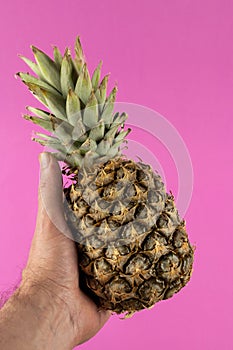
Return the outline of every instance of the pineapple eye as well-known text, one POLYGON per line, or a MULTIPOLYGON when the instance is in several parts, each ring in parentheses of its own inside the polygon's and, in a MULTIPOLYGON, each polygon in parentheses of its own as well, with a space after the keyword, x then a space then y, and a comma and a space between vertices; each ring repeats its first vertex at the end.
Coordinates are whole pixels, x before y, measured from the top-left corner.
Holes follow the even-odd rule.
POLYGON ((141 191, 141 195, 147 192, 148 191, 148 187, 145 185, 141 183, 137 183, 137 189, 140 194, 141 191))
POLYGON ((185 241, 184 236, 181 231, 176 230, 173 236, 173 242, 175 247, 177 248, 181 248, 184 242, 185 241))
POLYGON ((157 221, 157 223, 156 223, 158 228, 161 228, 168 227, 169 220, 168 217, 163 214, 162 214, 157 221))
POLYGON ((132 230, 131 225, 125 225, 127 226, 123 227, 123 229, 121 233, 121 238, 124 239, 128 240, 129 239, 133 239, 133 234, 132 230))
POLYGON ((130 252, 129 246, 128 248, 126 245, 121 245, 123 246, 119 246, 118 249, 118 250, 121 256, 122 255, 123 256, 129 254, 130 252))
POLYGON ((85 216, 85 223, 88 228, 89 226, 92 227, 94 225, 95 221, 91 215, 89 214, 85 216))
POLYGON ((125 165, 125 169, 130 173, 134 173, 135 171, 135 165, 132 163, 127 163, 129 164, 125 165))
POLYGON ((99 239, 94 235, 90 236, 89 236, 86 241, 86 243, 89 247, 89 245, 94 248, 96 249, 100 248, 104 246, 104 242, 99 239))
POLYGON ((147 199, 149 203, 159 203, 157 202, 161 201, 161 196, 159 192, 158 191, 154 191, 153 189, 151 190, 149 190, 147 195, 147 199))
POLYGON ((170 284, 168 288, 165 293, 164 297, 163 298, 164 300, 169 298, 173 296, 174 294, 175 293, 179 291, 184 285, 181 280, 181 278, 180 280, 179 278, 175 280, 170 282, 170 284))
POLYGON ((162 277, 163 278, 167 280, 173 280, 180 276, 181 271, 180 270, 180 262, 178 256, 173 253, 169 253, 168 255, 161 257, 161 258, 157 265, 157 270, 158 272, 162 277))
MULTIPOLYGON (((169 252, 169 248, 168 243, 164 237, 160 235, 156 232, 152 232, 149 236, 147 236, 142 245, 143 250, 148 252, 146 253, 150 255, 153 260, 153 264, 155 264, 161 257, 165 255, 169 252)), ((153 268, 151 274, 156 277, 156 270, 153 265, 153 268)))
POLYGON ((165 204, 165 208, 166 212, 172 213, 176 211, 175 210, 173 203, 173 197, 170 196, 169 195, 165 204))
POLYGON ((184 228, 180 227, 174 232, 173 239, 173 244, 179 254, 184 255, 190 252, 191 247, 185 234, 184 228))
POLYGON ((148 236, 147 236, 142 245, 144 250, 153 250, 155 247, 158 241, 155 236, 154 233, 153 233, 148 236))
POLYGON ((130 310, 138 311, 144 309, 146 306, 139 300, 135 298, 130 298, 132 299, 125 300, 122 302, 121 303, 121 312, 124 312, 130 310))
POLYGON ((152 298, 158 299, 163 293, 165 289, 165 285, 164 281, 157 280, 156 278, 152 277, 141 285, 138 290, 140 297, 147 301, 151 300, 152 296, 154 297, 152 298))
POLYGON ((102 258, 97 260, 96 260, 93 265, 94 274, 97 276, 100 274, 106 275, 112 273, 112 269, 111 264, 106 261, 106 260, 102 258))
POLYGON ((126 274, 131 274, 131 275, 139 273, 140 274, 143 270, 147 270, 151 265, 151 263, 148 257, 142 254, 138 254, 134 256, 126 263, 126 264, 124 268, 126 274))
POLYGON ((162 181, 161 180, 160 176, 157 175, 157 177, 155 174, 154 179, 154 188, 155 186, 156 190, 160 190, 164 188, 164 185, 162 181))
POLYGON ((110 291, 113 295, 116 293, 122 295, 124 295, 126 293, 130 293, 132 289, 132 288, 128 282, 124 279, 123 278, 120 278, 116 279, 115 281, 115 279, 111 281, 108 287, 110 291))
POLYGON ((109 227, 111 231, 117 230, 117 227, 118 229, 121 225, 120 222, 119 222, 116 220, 114 220, 114 217, 111 217, 107 218, 107 220, 109 227))
POLYGON ((104 200, 100 199, 97 201, 98 208, 99 206, 98 210, 104 210, 108 212, 110 212, 109 208, 110 208, 112 204, 104 200))
POLYGON ((139 204, 136 209, 135 212, 135 218, 138 219, 144 219, 148 217, 148 211, 146 205, 142 204, 139 204))
POLYGON ((147 178, 147 177, 144 171, 140 169, 137 169, 137 174, 136 172, 137 176, 137 179, 139 182, 142 181, 142 180, 147 178))
POLYGON ((192 270, 193 259, 192 255, 188 254, 190 255, 186 255, 184 258, 182 265, 182 269, 185 274, 186 274, 192 270))
POLYGON ((121 168, 117 169, 115 180, 116 179, 120 179, 124 178, 125 174, 124 175, 124 170, 121 168))
POLYGON ((114 180, 114 172, 110 169, 102 169, 104 170, 100 171, 96 177, 95 181, 95 185, 98 187, 105 186, 113 182, 114 180))
POLYGON ((157 230, 167 238, 171 238, 172 235, 175 230, 178 223, 178 221, 176 221, 176 217, 169 217, 167 214, 163 213, 156 222, 157 230))
POLYGON ((126 198, 133 197, 137 195, 137 192, 135 187, 134 184, 130 183, 129 181, 126 185, 126 183, 123 183, 124 191, 124 198, 126 198))
POLYGON ((170 272, 171 268, 171 264, 169 260, 165 260, 161 262, 160 265, 160 269, 164 272, 170 272))
POLYGON ((117 200, 115 201, 114 201, 110 208, 109 213, 113 214, 114 215, 119 215, 121 214, 122 206, 123 208, 121 201, 117 200))
POLYGON ((91 289, 96 290, 101 290, 102 288, 101 284, 94 278, 92 278, 90 277, 88 281, 88 284, 91 289))

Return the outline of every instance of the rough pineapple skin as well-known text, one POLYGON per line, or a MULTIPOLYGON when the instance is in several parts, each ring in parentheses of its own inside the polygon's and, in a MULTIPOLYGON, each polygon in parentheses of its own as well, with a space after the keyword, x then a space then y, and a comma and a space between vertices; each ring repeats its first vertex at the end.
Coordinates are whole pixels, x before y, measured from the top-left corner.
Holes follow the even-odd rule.
POLYGON ((152 307, 158 301, 169 298, 185 286, 191 277, 193 260, 193 249, 189 241, 185 228, 184 221, 180 219, 172 195, 167 194, 160 176, 152 171, 151 167, 141 162, 136 162, 119 157, 111 160, 95 168, 91 171, 79 170, 74 179, 75 183, 65 189, 65 194, 70 210, 67 215, 78 248, 82 287, 92 295, 100 307, 111 310, 119 314, 125 312, 130 314, 143 309, 152 307))

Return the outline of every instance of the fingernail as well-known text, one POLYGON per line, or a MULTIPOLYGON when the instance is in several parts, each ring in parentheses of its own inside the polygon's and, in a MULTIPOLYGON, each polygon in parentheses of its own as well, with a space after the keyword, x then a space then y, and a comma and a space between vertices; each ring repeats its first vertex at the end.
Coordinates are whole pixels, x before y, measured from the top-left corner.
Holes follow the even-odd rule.
POLYGON ((41 153, 40 156, 40 163, 42 168, 44 168, 48 167, 50 160, 50 155, 48 153, 44 152, 45 153, 41 153))

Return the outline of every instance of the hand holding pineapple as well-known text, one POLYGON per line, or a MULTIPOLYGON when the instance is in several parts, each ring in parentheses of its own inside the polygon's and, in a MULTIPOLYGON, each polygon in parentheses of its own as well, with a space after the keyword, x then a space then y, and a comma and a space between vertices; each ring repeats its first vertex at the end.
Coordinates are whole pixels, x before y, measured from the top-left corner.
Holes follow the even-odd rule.
POLYGON ((63 226, 63 230, 69 230, 64 219, 62 201, 62 186, 60 169, 54 158, 48 154, 42 154, 41 161, 41 171, 38 214, 36 228, 27 265, 23 273, 21 285, 12 298, 8 301, 0 312, 0 348, 6 350, 15 348, 23 350, 32 349, 42 349, 46 350, 57 349, 70 349, 94 336, 110 317, 110 312, 98 310, 94 302, 90 299, 79 289, 78 276, 77 254, 75 243, 60 232, 55 226, 47 214, 47 210, 61 220, 59 224, 63 226), (44 199, 49 207, 44 207, 44 199))

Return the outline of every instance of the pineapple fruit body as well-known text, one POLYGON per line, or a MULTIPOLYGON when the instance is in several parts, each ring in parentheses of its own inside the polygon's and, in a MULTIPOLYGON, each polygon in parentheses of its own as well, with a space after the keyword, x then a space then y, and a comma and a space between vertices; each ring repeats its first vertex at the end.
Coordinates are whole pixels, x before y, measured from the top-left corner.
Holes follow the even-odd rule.
POLYGON ((192 270, 193 250, 189 242, 183 221, 179 217, 172 195, 167 195, 160 176, 154 172, 148 165, 123 158, 116 158, 97 167, 90 172, 79 172, 75 179, 75 183, 65 190, 66 198, 71 210, 68 214, 68 219, 79 253, 79 262, 82 272, 83 288, 91 293, 102 308, 109 309, 117 313, 132 313, 152 306, 160 300, 169 298, 186 284, 190 278, 192 270))
POLYGON ((44 105, 45 109, 26 107, 30 113, 23 116, 50 133, 45 134, 37 132, 33 140, 53 150, 53 156, 67 164, 63 172, 73 175, 71 185, 64 189, 65 195, 66 216, 74 238, 77 243, 79 265, 81 270, 80 283, 82 288, 89 293, 99 306, 117 313, 126 312, 131 315, 136 311, 153 306, 157 302, 170 297, 181 289, 190 279, 193 261, 193 249, 188 239, 184 222, 179 216, 171 194, 167 194, 160 176, 148 165, 127 159, 122 155, 121 147, 131 129, 124 129, 127 114, 114 112, 114 104, 117 90, 115 86, 107 96, 108 75, 100 80, 102 63, 101 61, 91 76, 88 70, 79 37, 77 37, 74 48, 75 54, 73 59, 68 47, 63 56, 57 47, 53 48, 54 60, 32 45, 35 62, 20 56, 35 74, 23 73, 17 74, 37 99, 44 105))

